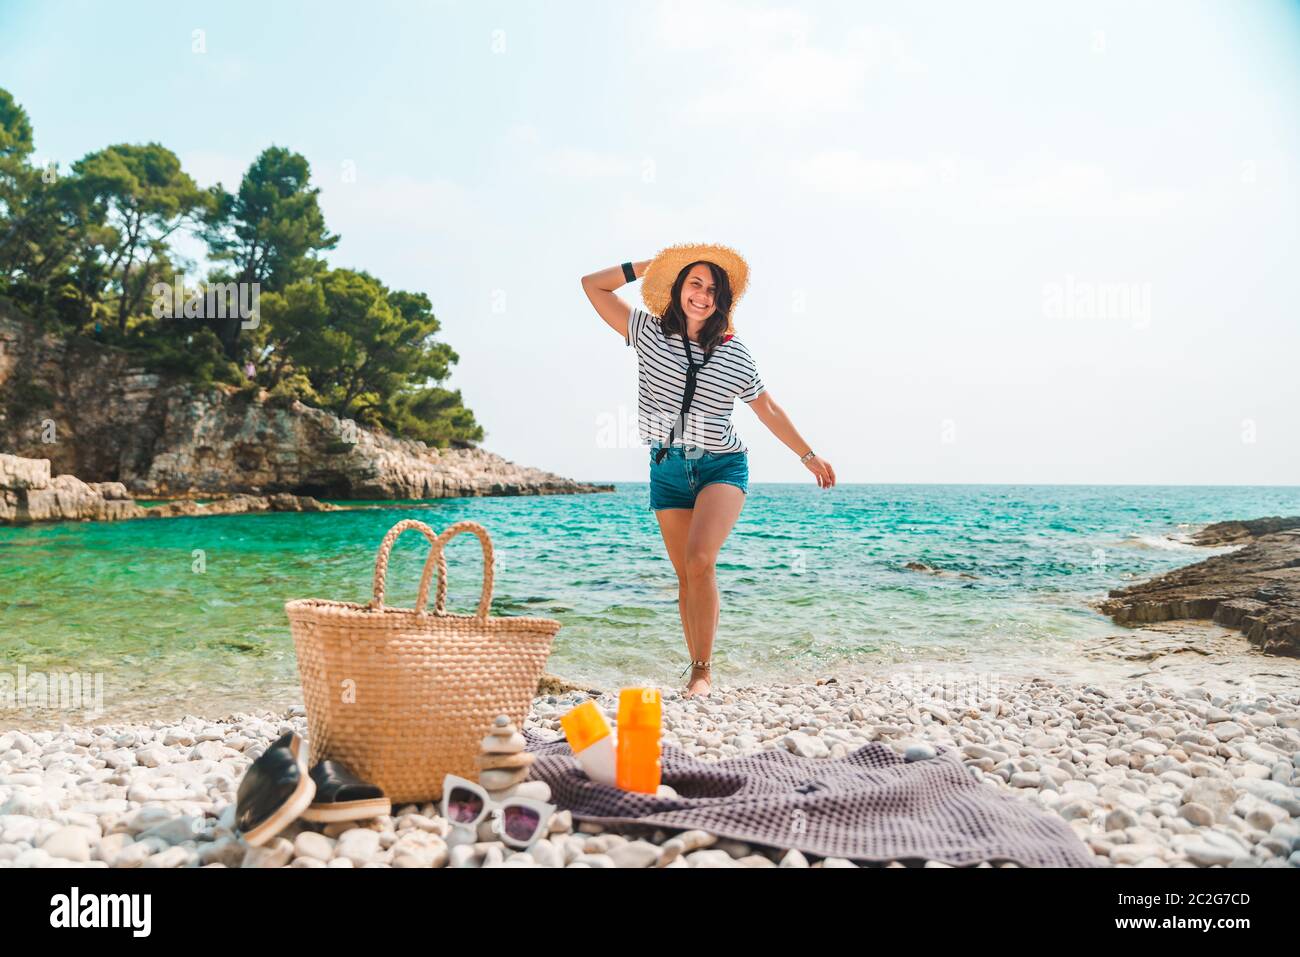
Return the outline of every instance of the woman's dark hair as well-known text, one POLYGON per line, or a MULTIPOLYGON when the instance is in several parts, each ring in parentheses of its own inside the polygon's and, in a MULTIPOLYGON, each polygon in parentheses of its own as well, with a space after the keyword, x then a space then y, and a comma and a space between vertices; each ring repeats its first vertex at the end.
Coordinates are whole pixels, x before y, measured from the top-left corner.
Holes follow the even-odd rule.
POLYGON ((700 335, 699 343, 707 357, 721 341, 726 332, 733 299, 729 278, 725 270, 712 262, 701 260, 689 264, 680 271, 673 284, 668 305, 661 319, 661 328, 665 335, 675 334, 686 338, 687 321, 680 305, 682 289, 688 275, 696 265, 705 264, 711 272, 715 286, 714 301, 715 310, 706 321, 700 335))

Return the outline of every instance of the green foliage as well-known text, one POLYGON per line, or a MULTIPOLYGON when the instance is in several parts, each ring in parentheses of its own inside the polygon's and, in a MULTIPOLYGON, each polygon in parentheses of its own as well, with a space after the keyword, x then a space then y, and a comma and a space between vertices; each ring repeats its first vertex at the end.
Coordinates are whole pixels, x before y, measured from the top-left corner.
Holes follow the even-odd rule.
POLYGON ((286 407, 290 406, 295 399, 307 404, 319 406, 320 402, 311 386, 310 381, 305 373, 294 371, 280 379, 267 391, 271 399, 286 407))
POLYGON ((249 167, 236 194, 227 193, 218 186, 213 189, 218 201, 206 220, 205 236, 214 260, 230 262, 239 281, 259 281, 266 291, 278 291, 294 280, 315 273, 321 263, 314 254, 336 246, 340 236, 329 234, 318 202, 319 188, 309 187, 310 169, 304 157, 279 147, 269 147, 249 167))
POLYGON ((143 367, 205 383, 234 383, 249 399, 264 387, 277 405, 299 400, 376 427, 436 445, 468 445, 482 440, 483 432, 457 392, 441 387, 458 355, 434 337, 441 328, 426 294, 392 290, 368 273, 328 267, 320 254, 337 246, 339 236, 329 233, 305 158, 283 147, 269 146, 250 166, 235 193, 198 187, 172 152, 160 144, 117 144, 86 155, 67 172, 30 165, 35 138, 29 116, 7 91, 0 89, 0 293, 45 327, 76 341, 129 349, 143 367), (153 306, 155 287, 193 270, 171 246, 182 231, 201 237, 218 268, 208 281, 256 283, 260 293, 260 324, 243 330, 240 317, 173 316, 153 306), (253 380, 241 367, 253 361, 253 380))
POLYGON ((23 160, 31 153, 34 147, 33 130, 28 116, 24 108, 16 102, 8 91, 0 89, 0 161, 23 160))
POLYGON ((459 390, 453 391, 434 386, 417 389, 394 398, 390 403, 385 418, 395 433, 441 447, 467 447, 482 441, 484 437, 484 430, 474 419, 472 412, 464 406, 459 390))
POLYGON ((181 326, 140 325, 132 328, 129 334, 120 340, 122 345, 135 353, 139 362, 150 371, 180 376, 203 385, 218 383, 244 385, 247 381, 236 365, 226 358, 220 342, 210 329, 199 326, 181 326))
POLYGON ((172 234, 183 227, 195 225, 217 202, 210 192, 200 190, 191 177, 183 171, 174 153, 157 143, 142 145, 119 144, 91 154, 73 165, 76 189, 87 205, 102 212, 112 230, 104 234, 103 254, 107 261, 107 273, 116 295, 116 320, 119 330, 125 332, 130 318, 141 310, 147 292, 157 278, 159 265, 168 258, 167 243, 172 234))
MULTIPOLYGON (((219 185, 212 190, 214 202, 207 215, 203 232, 213 260, 230 263, 230 280, 258 283, 263 293, 278 292, 296 280, 316 274, 325 267, 317 253, 336 247, 339 237, 329 234, 318 201, 319 189, 309 186, 310 168, 304 157, 277 146, 265 150, 246 171, 237 193, 229 194, 219 185)), ((236 355, 241 330, 238 320, 215 320, 215 328, 230 356, 236 355)))
POLYGON ((90 318, 96 281, 101 273, 92 248, 105 237, 101 211, 86 204, 74 181, 63 179, 53 167, 38 169, 27 161, 33 147, 32 129, 26 113, 5 90, 0 90, 0 292, 41 322, 57 326, 78 325, 90 318))
POLYGON ((262 318, 266 339, 264 365, 266 377, 280 388, 288 375, 304 376, 317 404, 347 418, 441 445, 479 441, 483 433, 456 393, 428 385, 446 378, 457 356, 447 345, 433 340, 439 325, 425 294, 388 290, 379 280, 363 272, 338 269, 296 283, 263 299, 262 318))

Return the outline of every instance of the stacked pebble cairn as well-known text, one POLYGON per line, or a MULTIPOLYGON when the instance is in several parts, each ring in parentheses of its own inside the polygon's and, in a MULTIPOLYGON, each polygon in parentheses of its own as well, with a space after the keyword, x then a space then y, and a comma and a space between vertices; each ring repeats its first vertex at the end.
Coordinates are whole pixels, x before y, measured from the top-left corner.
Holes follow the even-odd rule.
MULTIPOLYGON (((506 715, 499 715, 494 721, 487 736, 482 741, 476 763, 479 769, 479 782, 494 801, 502 801, 511 796, 526 797, 549 802, 551 795, 550 786, 543 781, 527 781, 535 756, 525 750, 525 739, 506 715)), ((493 819, 490 814, 478 825, 478 840, 492 841, 500 839, 492 830, 493 819)))

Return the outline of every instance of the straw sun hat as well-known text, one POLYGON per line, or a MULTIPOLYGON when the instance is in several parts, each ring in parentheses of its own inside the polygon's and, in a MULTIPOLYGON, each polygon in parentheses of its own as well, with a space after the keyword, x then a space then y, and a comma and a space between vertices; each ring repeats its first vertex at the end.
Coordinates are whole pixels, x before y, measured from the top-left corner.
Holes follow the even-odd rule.
POLYGON ((653 258, 644 275, 641 290, 643 300, 649 310, 656 316, 663 316, 670 303, 672 286, 683 267, 697 261, 711 262, 724 269, 732 289, 733 304, 732 315, 728 317, 727 333, 734 333, 734 307, 744 293, 748 281, 749 267, 741 254, 726 245, 701 243, 686 243, 666 247, 653 258))

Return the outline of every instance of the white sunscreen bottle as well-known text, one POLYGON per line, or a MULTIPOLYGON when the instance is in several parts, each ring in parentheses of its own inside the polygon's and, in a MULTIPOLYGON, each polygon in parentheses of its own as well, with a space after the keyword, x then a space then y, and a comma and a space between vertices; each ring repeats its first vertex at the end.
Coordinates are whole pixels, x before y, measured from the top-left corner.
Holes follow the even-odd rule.
POLYGON ((561 718, 561 724, 571 749, 582 768, 591 780, 610 785, 616 784, 616 759, 615 738, 608 721, 593 701, 589 700, 571 710, 561 718))

